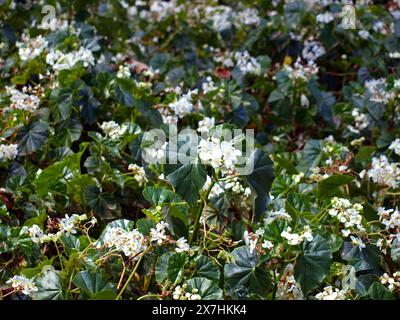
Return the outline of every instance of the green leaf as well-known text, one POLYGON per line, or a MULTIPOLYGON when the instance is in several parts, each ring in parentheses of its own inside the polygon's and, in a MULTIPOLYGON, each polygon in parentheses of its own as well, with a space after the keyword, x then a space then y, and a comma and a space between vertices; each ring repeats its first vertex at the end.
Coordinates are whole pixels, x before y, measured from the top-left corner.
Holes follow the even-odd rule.
POLYGON ((173 202, 178 202, 180 201, 180 197, 173 192, 165 188, 156 186, 155 187, 151 186, 153 187, 148 187, 144 188, 143 193, 144 198, 148 201, 154 206, 160 205, 173 202))
POLYGON ((207 256, 203 255, 197 260, 197 267, 196 276, 203 277, 208 279, 218 284, 220 279, 220 272, 217 266, 214 264, 212 259, 207 256))
POLYGON ((339 187, 343 185, 349 184, 350 182, 354 180, 354 176, 344 175, 335 174, 319 182, 319 196, 322 197, 329 197, 335 195, 340 194, 340 192, 339 187))
POLYGON ((290 160, 286 159, 283 157, 278 155, 274 155, 274 161, 276 161, 279 165, 281 167, 287 170, 288 173, 293 174, 298 174, 299 172, 290 160))
POLYGON ((298 258, 295 267, 295 279, 300 285, 305 296, 309 294, 308 293, 319 285, 328 273, 330 265, 332 261, 332 252, 330 246, 330 241, 320 235, 316 235, 312 241, 304 241, 302 252, 298 258))
POLYGON ((273 163, 269 157, 266 153, 258 149, 256 149, 255 153, 252 155, 251 162, 253 169, 251 174, 245 176, 246 181, 254 188, 257 194, 255 201, 255 219, 259 220, 266 209, 267 203, 269 198, 268 195, 274 178, 274 174, 273 163))
POLYGON ((42 171, 36 179, 34 183, 36 188, 36 192, 41 196, 45 196, 52 188, 54 184, 59 182, 60 179, 67 181, 71 180, 74 176, 80 174, 80 160, 84 150, 82 151, 68 156, 63 160, 55 163, 49 166, 42 171))
POLYGON ((120 206, 116 201, 113 195, 109 193, 103 192, 95 185, 90 185, 85 187, 86 200, 90 208, 98 214, 101 218, 108 219, 119 216, 121 210, 120 206))
POLYGON ((300 161, 298 167, 299 171, 305 172, 317 166, 318 166, 319 163, 323 154, 323 141, 321 140, 310 139, 305 145, 304 148, 301 153, 300 157, 300 161))
POLYGON ((244 297, 249 297, 254 294, 261 298, 265 298, 270 289, 271 281, 267 271, 262 268, 259 264, 259 259, 255 251, 251 252, 247 246, 243 246, 235 249, 232 253, 234 260, 232 263, 225 264, 224 270, 225 284, 228 294, 235 299, 240 299, 244 297))
POLYGON ((48 127, 47 123, 38 121, 33 123, 26 127, 21 128, 18 133, 19 142, 18 145, 18 153, 21 157, 35 152, 41 148, 44 145, 48 138, 48 127))
POLYGON ((147 187, 143 190, 143 194, 146 200, 150 202, 154 206, 162 206, 162 213, 164 221, 169 224, 169 229, 173 235, 182 236, 187 237, 188 211, 187 205, 178 195, 171 191, 167 189, 161 187, 155 186, 157 187, 147 187))
POLYGON ((198 290, 197 294, 201 295, 202 300, 219 300, 223 299, 223 292, 215 283, 208 279, 203 277, 195 277, 190 279, 186 282, 188 286, 188 288, 187 292, 192 292, 193 288, 198 290))
POLYGON ((153 220, 142 218, 137 221, 137 227, 138 231, 144 235, 148 235, 150 232, 151 228, 155 228, 156 224, 153 220))
POLYGON ((186 254, 182 253, 166 252, 158 258, 155 268, 156 274, 156 281, 160 284, 164 282, 167 279, 173 283, 178 283, 182 278, 184 270, 184 267, 187 262, 188 258, 186 254))
POLYGON ((167 176, 167 180, 175 187, 177 193, 184 198, 187 202, 192 203, 199 199, 199 191, 203 186, 206 181, 207 173, 203 166, 200 164, 186 164, 173 172, 167 176))
POLYGON ((115 85, 115 94, 118 101, 122 104, 128 107, 134 107, 135 103, 135 99, 133 98, 132 94, 119 85, 115 85))
POLYGON ((379 274, 381 269, 380 264, 380 253, 378 249, 375 245, 366 244, 366 248, 360 248, 359 246, 355 246, 349 241, 345 241, 342 248, 341 253, 341 258, 349 262, 356 270, 358 272, 360 271, 373 270, 379 274))
POLYGON ((371 158, 374 152, 376 151, 376 147, 372 146, 361 146, 359 149, 358 153, 355 155, 355 159, 358 161, 370 161, 371 158))
POLYGON ((285 96, 279 89, 277 90, 272 91, 268 99, 268 102, 274 102, 279 101, 285 98, 285 96))
POLYGON ((159 284, 162 284, 164 280, 166 280, 168 276, 167 269, 167 265, 169 257, 170 257, 175 253, 171 252, 167 252, 163 254, 157 259, 157 261, 155 266, 155 270, 156 280, 159 284))
POLYGON ((96 296, 100 292, 105 292, 103 291, 109 292, 114 290, 114 285, 105 281, 99 273, 93 273, 86 271, 82 271, 77 274, 73 280, 73 284, 80 288, 82 296, 86 298, 92 298, 96 296))
POLYGON ((398 238, 396 237, 393 242, 390 251, 390 253, 392 260, 396 262, 396 263, 400 263, 400 242, 398 238))
POLYGON ((370 287, 368 291, 368 293, 373 300, 396 300, 396 299, 393 293, 383 285, 382 284, 378 282, 374 282, 370 287))
POLYGON ((45 260, 39 263, 37 266, 30 268, 23 269, 22 274, 24 274, 27 278, 31 278, 35 277, 39 275, 45 270, 51 266, 54 259, 54 257, 53 257, 50 259, 45 258, 45 260))
POLYGON ((48 269, 50 270, 45 271, 43 275, 37 278, 35 281, 38 291, 33 294, 33 299, 38 300, 58 300, 63 299, 63 294, 60 277, 60 272, 52 269, 48 269))
POLYGON ((184 267, 187 262, 188 256, 184 253, 174 253, 173 255, 168 258, 167 265, 167 271, 168 279, 173 283, 179 283, 183 275, 184 269, 184 267))

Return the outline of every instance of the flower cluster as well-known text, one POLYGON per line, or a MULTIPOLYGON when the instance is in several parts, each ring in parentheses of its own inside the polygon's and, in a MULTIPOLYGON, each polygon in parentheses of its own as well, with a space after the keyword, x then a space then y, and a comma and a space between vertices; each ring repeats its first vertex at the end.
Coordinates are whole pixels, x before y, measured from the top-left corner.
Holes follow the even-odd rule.
MULTIPOLYGON (((56 242, 63 234, 67 237, 77 234, 77 229, 82 221, 87 220, 87 215, 85 214, 81 215, 73 214, 70 217, 67 213, 64 218, 61 218, 57 226, 59 230, 57 233, 51 233, 45 234, 41 228, 38 225, 34 224, 30 227, 24 226, 21 231, 21 234, 28 234, 32 241, 36 243, 46 243, 51 241, 56 242)), ((93 226, 97 221, 97 219, 93 217, 90 223, 93 226)))
POLYGON ((391 188, 395 189, 399 187, 400 179, 400 170, 399 163, 390 163, 388 158, 384 155, 380 155, 379 157, 372 157, 372 166, 368 171, 364 170, 360 173, 360 176, 363 177, 366 175, 370 178, 376 183, 382 185, 386 185, 391 188))
POLYGON ((19 276, 20 275, 15 275, 10 279, 6 282, 11 285, 14 290, 19 291, 26 295, 32 296, 38 289, 33 279, 29 279, 23 275, 19 276))
POLYGON ((204 164, 210 164, 214 169, 221 168, 225 172, 229 172, 234 170, 234 167, 239 161, 238 157, 242 155, 242 152, 238 149, 235 148, 233 141, 222 141, 218 138, 214 137, 209 137, 211 138, 201 140, 198 146, 198 153, 199 157, 204 164))
POLYGON ((395 96, 395 93, 387 90, 387 86, 386 79, 382 78, 379 79, 374 79, 367 81, 366 80, 365 87, 369 95, 369 96, 370 101, 388 104, 395 96))
POLYGON ((364 207, 359 203, 353 204, 347 199, 335 197, 331 200, 332 207, 329 211, 329 215, 333 217, 341 223, 342 223, 344 227, 341 232, 344 237, 348 237, 352 232, 356 233, 366 231, 362 224, 362 217, 361 213, 364 207))
POLYGON ((234 58, 236 61, 236 65, 243 74, 250 74, 259 75, 261 71, 261 66, 260 64, 255 58, 251 57, 247 51, 242 51, 244 52, 237 52, 234 54, 234 58))
POLYGON ((140 187, 144 185, 147 181, 147 180, 144 168, 141 167, 135 164, 129 164, 128 169, 131 173, 132 172, 134 178, 140 187))
POLYGON ((292 229, 291 227, 287 227, 287 229, 281 232, 281 237, 285 238, 288 242, 289 245, 298 245, 303 242, 304 238, 308 241, 312 241, 313 239, 312 231, 310 227, 306 225, 303 230, 301 234, 296 233, 292 233, 292 229))
POLYGON ((0 161, 5 160, 13 160, 17 157, 18 153, 18 145, 16 144, 4 145, 6 144, 1 144, 0 147, 0 161))
POLYGON ((20 57, 22 61, 26 61, 31 60, 38 56, 42 53, 43 50, 47 48, 48 43, 46 39, 40 35, 32 39, 28 36, 26 35, 22 35, 22 42, 17 41, 16 45, 19 49, 18 52, 20 57))
POLYGON ((194 110, 193 100, 192 95, 197 93, 198 92, 194 90, 182 95, 179 99, 169 104, 169 106, 179 118, 183 118, 186 115, 190 113, 194 110))
POLYGON ((47 54, 46 58, 46 62, 52 67, 54 71, 66 70, 70 69, 75 66, 75 63, 82 62, 85 68, 95 63, 95 59, 91 51, 82 47, 78 50, 65 53, 59 50, 52 50, 47 54))
POLYGON ((391 209, 386 209, 382 207, 379 207, 378 210, 379 219, 384 226, 385 226, 386 230, 393 229, 398 229, 400 225, 400 212, 396 209, 397 210, 391 209))
POLYGON ((380 280, 382 284, 387 286, 390 291, 399 291, 400 289, 400 272, 398 271, 394 273, 393 273, 392 277, 385 273, 380 278, 380 280))
MULTIPOLYGON (((103 239, 104 245, 108 248, 113 248, 124 253, 128 257, 133 258, 134 260, 138 258, 138 255, 146 249, 146 240, 143 234, 142 234, 136 229, 129 231, 123 229, 118 227, 109 227, 105 233, 103 239)), ((101 247, 100 243, 98 247, 101 247)))
POLYGON ((340 290, 331 286, 328 286, 324 287, 323 291, 317 294, 315 297, 318 300, 346 300, 347 298, 346 296, 347 290, 340 290))
POLYGON ((17 89, 13 88, 7 88, 7 91, 10 96, 10 102, 11 100, 10 108, 13 110, 22 110, 30 112, 32 112, 39 108, 40 100, 40 98, 34 94, 30 94, 27 92, 31 91, 31 89, 25 86, 22 88, 22 92, 17 89))
POLYGON ((277 300, 304 300, 304 296, 302 291, 294 276, 294 268, 293 264, 288 264, 285 268, 283 273, 278 283, 277 290, 277 300))
MULTIPOLYGON (((167 239, 166 231, 165 229, 169 227, 168 223, 162 221, 158 223, 157 222, 156 228, 151 228, 150 233, 152 243, 153 241, 157 242, 157 244, 161 245, 163 241, 167 239)), ((184 240, 180 240, 180 242, 179 242, 181 246, 184 246, 182 242, 184 240)))
POLYGON ((106 122, 103 122, 100 127, 106 135, 107 136, 111 138, 112 140, 116 140, 120 138, 126 131, 127 130, 127 126, 125 124, 121 125, 120 125, 114 121, 110 121, 106 122))
POLYGON ((188 286, 186 283, 181 286, 179 286, 175 287, 174 292, 173 290, 172 296, 174 300, 201 300, 201 296, 198 293, 198 289, 194 288, 190 291, 192 292, 187 292, 188 286))
POLYGON ((400 155, 400 139, 396 139, 390 144, 389 149, 395 151, 393 152, 397 154, 398 155, 400 155))

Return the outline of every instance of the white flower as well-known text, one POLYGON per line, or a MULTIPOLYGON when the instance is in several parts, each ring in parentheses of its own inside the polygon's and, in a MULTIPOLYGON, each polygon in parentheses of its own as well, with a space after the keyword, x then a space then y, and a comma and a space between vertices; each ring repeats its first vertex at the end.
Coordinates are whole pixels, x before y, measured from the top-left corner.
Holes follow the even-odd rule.
MULTIPOLYGON (((168 1, 156 0, 152 0, 150 6, 150 11, 151 17, 155 17, 155 21, 159 22, 171 15, 179 13, 184 8, 183 5, 177 5, 177 1, 176 0, 168 1)), ((143 12, 142 10, 141 13, 143 12)))
POLYGON ((315 297, 319 300, 345 300, 346 298, 346 290, 340 290, 331 286, 326 286, 328 287, 324 287, 323 292, 318 293, 315 297))
POLYGON ((299 234, 295 233, 291 233, 292 229, 291 227, 287 227, 286 231, 282 231, 281 234, 282 237, 288 240, 288 244, 291 245, 297 245, 301 243, 303 239, 302 238, 299 234))
POLYGON ((261 66, 259 62, 254 58, 249 55, 248 51, 245 51, 241 52, 237 52, 233 55, 236 61, 236 65, 240 70, 243 74, 250 74, 259 75, 261 72, 261 66))
POLYGON ((176 243, 177 247, 175 250, 177 252, 184 252, 189 250, 190 248, 189 244, 187 243, 187 239, 186 239, 183 237, 182 237, 178 239, 176 243))
POLYGON ((358 33, 358 34, 362 39, 366 40, 370 37, 370 33, 366 30, 360 30, 358 33))
POLYGON ((75 228, 75 224, 79 221, 79 215, 75 214, 73 214, 70 218, 68 214, 66 214, 64 218, 61 219, 60 224, 60 230, 65 233, 67 237, 71 234, 75 234, 78 232, 73 228, 75 228))
POLYGON ((117 73, 117 77, 120 78, 130 78, 131 76, 131 74, 129 66, 124 65, 120 65, 117 73))
POLYGON ((396 51, 397 52, 391 52, 389 53, 389 57, 395 59, 399 59, 400 57, 400 52, 396 51))
POLYGON ((304 43, 304 47, 302 51, 302 58, 309 61, 314 61, 318 59, 320 57, 325 54, 326 51, 320 42, 309 39, 311 40, 306 40, 304 43))
POLYGON ((127 125, 123 125, 121 126, 117 123, 114 121, 110 121, 106 122, 103 122, 100 127, 106 135, 107 136, 109 136, 112 140, 116 140, 118 139, 127 131, 128 127, 127 125))
POLYGON ((262 248, 269 249, 267 250, 272 250, 274 247, 274 245, 272 244, 273 243, 267 240, 264 240, 262 244, 262 248))
POLYGON ((241 156, 241 151, 235 148, 232 141, 221 141, 217 138, 212 137, 207 140, 203 139, 200 142, 198 146, 198 155, 201 160, 203 164, 209 164, 216 169, 222 167, 223 171, 228 171, 233 170, 235 165, 238 161, 238 157, 241 156))
POLYGON ((397 155, 400 155, 400 140, 398 137, 397 139, 393 141, 389 147, 389 149, 394 151, 397 155))
MULTIPOLYGON (((243 238, 245 242, 246 245, 249 246, 250 253, 254 253, 253 252, 256 247, 259 237, 263 235, 258 231, 254 234, 255 233, 250 234, 247 230, 245 232, 244 230, 243 238)), ((263 234, 263 231, 262 232, 263 234)))
POLYGON ((91 51, 82 47, 77 51, 72 51, 65 54, 58 50, 52 50, 47 54, 46 59, 47 64, 52 66, 53 70, 58 71, 66 69, 70 69, 75 66, 75 64, 79 62, 83 62, 84 67, 88 67, 90 65, 94 65, 95 59, 91 51))
POLYGON ((189 93, 184 94, 177 100, 176 100, 168 105, 174 112, 179 118, 183 118, 186 115, 190 113, 194 110, 194 107, 192 99, 192 94, 194 94, 198 92, 194 90, 192 91, 187 92, 189 93))
MULTIPOLYGON (((283 274, 279 280, 276 295, 278 300, 303 300, 304 298, 302 291, 299 285, 296 281, 294 275, 294 268, 293 264, 288 264, 285 268, 283 274)), ((280 276, 277 270, 276 272, 276 276, 280 276)))
POLYGON ((368 116, 365 114, 360 112, 359 109, 355 108, 352 111, 352 115, 354 119, 354 126, 349 124, 347 128, 352 132, 358 134, 360 133, 360 131, 368 127, 370 123, 369 120, 368 116))
POLYGON ((202 121, 201 119, 198 124, 198 128, 197 131, 201 133, 208 133, 212 127, 213 128, 215 125, 215 118, 213 117, 204 117, 202 121))
POLYGON ((305 94, 301 94, 301 106, 306 107, 310 106, 309 105, 309 100, 305 94))
POLYGON ((306 226, 304 226, 303 234, 301 235, 308 241, 312 241, 313 239, 313 237, 311 229, 308 225, 306 226))
POLYGON ((381 224, 385 225, 386 230, 392 229, 400 227, 400 212, 396 209, 397 210, 391 209, 386 209, 382 207, 379 207, 378 210, 379 220, 383 223, 381 224))
POLYGON ((200 295, 198 293, 198 289, 192 289, 192 293, 186 291, 188 287, 186 283, 181 286, 179 286, 175 287, 174 292, 173 290, 172 296, 174 300, 200 300, 202 299, 200 295))
POLYGON ((205 15, 211 23, 211 26, 215 31, 220 32, 231 28, 233 15, 232 10, 229 6, 207 6, 206 8, 205 15))
POLYGON ((34 224, 28 230, 28 234, 31 238, 33 242, 38 243, 40 243, 42 240, 44 235, 42 230, 38 225, 34 224))
POLYGON ((268 214, 267 218, 265 220, 265 224, 271 224, 273 221, 278 220, 284 220, 289 222, 293 220, 292 219, 290 215, 286 212, 284 208, 282 208, 277 211, 272 212, 268 214))
POLYGON ((16 47, 20 48, 19 49, 18 52, 21 59, 23 61, 31 60, 40 55, 42 51, 46 48, 47 48, 48 42, 40 35, 32 39, 28 36, 24 34, 22 37, 23 41, 21 42, 16 42, 16 47))
POLYGON ((387 89, 387 82, 385 78, 381 78, 379 79, 374 79, 366 81, 364 85, 367 90, 367 92, 369 95, 369 100, 374 102, 378 102, 386 104, 388 103, 396 97, 395 93, 387 89))
POLYGON ((246 8, 246 9, 240 12, 239 12, 238 16, 239 20, 242 24, 249 25, 259 25, 261 20, 258 14, 259 13, 257 9, 253 8, 246 8))
POLYGON ((134 176, 134 178, 140 187, 144 185, 147 181, 145 170, 141 167, 135 164, 129 164, 128 169, 128 170, 133 172, 134 176))
POLYGON ((30 112, 34 112, 35 110, 39 108, 40 101, 39 97, 32 93, 28 94, 27 92, 32 90, 24 85, 22 92, 16 89, 11 87, 7 87, 6 90, 8 95, 10 95, 10 102, 11 100, 10 108, 13 109, 22 110, 30 112))
POLYGON ((329 12, 324 12, 326 13, 318 14, 316 18, 318 23, 327 24, 334 20, 334 18, 333 14, 329 12))
POLYGON ((0 145, 0 161, 5 160, 13 160, 17 157, 18 153, 18 145, 16 144, 11 144, 9 145, 0 145))
POLYGON ((350 232, 366 231, 362 224, 362 216, 360 213, 363 209, 362 205, 357 203, 353 205, 348 199, 335 197, 331 200, 332 208, 327 212, 337 220, 345 226, 341 231, 344 237, 346 237, 352 233, 350 232))
POLYGON ((362 239, 358 238, 359 237, 350 236, 351 240, 351 243, 355 246, 359 247, 360 251, 361 250, 367 246, 363 243, 362 239))
POLYGON ((109 248, 113 247, 118 250, 123 252, 128 257, 135 257, 135 259, 138 259, 138 254, 145 250, 145 238, 136 228, 131 231, 127 231, 121 228, 112 227, 107 229, 106 233, 104 235, 103 239, 105 247, 109 248))
POLYGON ((158 224, 157 222, 156 228, 151 228, 150 233, 152 243, 154 241, 155 241, 160 245, 167 237, 165 233, 165 228, 167 228, 169 224, 162 221, 161 220, 158 224))
POLYGON ((16 275, 15 276, 8 280, 6 284, 11 284, 12 287, 17 291, 21 291, 23 294, 32 296, 34 292, 38 291, 38 289, 35 284, 33 280, 27 278, 23 275, 20 276, 16 275))
MULTIPOLYGON (((288 75, 292 80, 301 79, 306 81, 310 79, 315 75, 318 74, 319 69, 315 62, 311 60, 303 62, 300 57, 296 60, 296 61, 293 66, 287 65, 286 63, 283 67, 283 69, 288 75)), ((308 99, 306 101, 302 94, 301 99, 302 106, 309 106, 306 104, 309 104, 308 99)))
POLYGON ((210 76, 205 79, 207 80, 202 83, 202 89, 204 93, 204 94, 208 94, 206 93, 214 91, 218 89, 218 87, 216 87, 211 77, 210 76))
POLYGON ((400 272, 398 271, 394 273, 392 277, 391 277, 386 273, 383 274, 383 276, 381 276, 380 280, 383 285, 387 285, 389 290, 392 291, 399 290, 400 288, 400 272))
POLYGON ((388 186, 394 189, 398 188, 400 180, 400 172, 399 163, 390 163, 386 156, 382 155, 378 158, 374 157, 372 159, 372 168, 367 171, 368 177, 372 179, 375 183, 388 186))

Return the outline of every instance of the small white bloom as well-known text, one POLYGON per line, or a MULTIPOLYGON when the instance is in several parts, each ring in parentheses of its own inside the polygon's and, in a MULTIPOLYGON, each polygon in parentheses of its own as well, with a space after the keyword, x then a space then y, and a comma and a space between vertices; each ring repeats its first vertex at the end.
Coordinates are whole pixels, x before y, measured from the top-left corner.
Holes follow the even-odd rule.
POLYGON ((186 239, 183 237, 182 237, 178 239, 176 243, 177 247, 175 250, 177 252, 184 252, 189 250, 190 248, 189 244, 187 243, 187 239, 186 239))

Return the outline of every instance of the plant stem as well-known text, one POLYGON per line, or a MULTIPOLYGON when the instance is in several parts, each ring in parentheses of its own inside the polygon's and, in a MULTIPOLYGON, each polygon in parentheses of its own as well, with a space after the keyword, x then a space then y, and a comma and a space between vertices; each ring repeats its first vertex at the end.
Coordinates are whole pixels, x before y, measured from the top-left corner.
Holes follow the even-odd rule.
POLYGON ((200 218, 206 202, 211 191, 215 183, 213 180, 209 188, 206 193, 205 198, 205 200, 201 202, 199 209, 196 216, 192 234, 189 241, 189 245, 193 245, 192 244, 196 237, 198 232, 198 229, 200 218))
POLYGON ((115 300, 119 300, 123 293, 126 289, 132 278, 136 272, 138 267, 139 266, 141 261, 143 257, 149 249, 148 247, 147 249, 143 251, 135 265, 135 266, 125 284, 117 296, 115 300))
POLYGON ((151 297, 158 298, 159 301, 160 299, 160 295, 158 294, 148 294, 144 295, 138 298, 137 300, 143 300, 143 299, 151 297))

